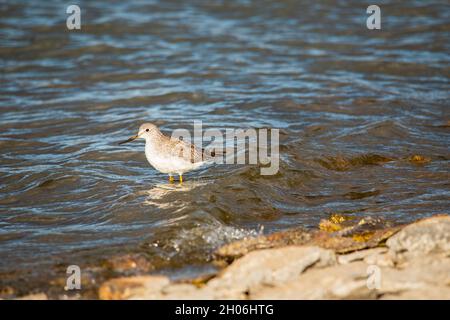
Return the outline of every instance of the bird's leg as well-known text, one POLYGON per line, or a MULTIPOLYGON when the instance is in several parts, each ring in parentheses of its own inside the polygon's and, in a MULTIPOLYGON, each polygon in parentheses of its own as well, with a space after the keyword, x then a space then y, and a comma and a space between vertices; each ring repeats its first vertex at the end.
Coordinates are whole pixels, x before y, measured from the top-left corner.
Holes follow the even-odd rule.
POLYGON ((179 174, 179 182, 182 183, 183 181, 183 179, 182 174, 179 174))
POLYGON ((169 182, 174 182, 174 179, 172 175, 169 175, 169 182))

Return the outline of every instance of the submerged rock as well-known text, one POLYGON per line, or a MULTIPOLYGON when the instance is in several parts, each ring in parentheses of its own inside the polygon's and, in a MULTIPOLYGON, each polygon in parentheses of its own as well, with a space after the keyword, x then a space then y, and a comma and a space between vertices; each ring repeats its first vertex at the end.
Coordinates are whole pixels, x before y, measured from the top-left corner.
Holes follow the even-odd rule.
POLYGON ((364 154, 351 157, 345 157, 340 155, 336 156, 329 156, 317 159, 316 160, 319 164, 329 170, 340 171, 347 171, 357 167, 365 166, 370 165, 379 165, 393 160, 392 158, 386 157, 382 155, 374 154, 364 154))
POLYGON ((154 268, 150 263, 144 256, 136 254, 129 254, 125 255, 115 256, 105 261, 103 264, 104 267, 114 272, 121 273, 125 273, 146 272, 150 271, 154 268))
POLYGON ((301 245, 307 243, 311 240, 311 233, 302 228, 297 228, 279 232, 268 235, 264 235, 256 237, 248 238, 230 243, 221 247, 214 253, 214 257, 218 260, 223 260, 229 263, 235 259, 240 257, 252 251, 262 249, 276 248, 291 245, 301 245))
POLYGON ((310 243, 316 245, 329 249, 333 249, 337 253, 346 253, 358 250, 377 247, 387 239, 401 229, 401 226, 391 227, 389 222, 379 218, 368 217, 357 219, 352 217, 351 219, 345 217, 339 218, 341 215, 331 215, 330 220, 321 220, 319 225, 320 231, 314 233, 311 239, 310 243))

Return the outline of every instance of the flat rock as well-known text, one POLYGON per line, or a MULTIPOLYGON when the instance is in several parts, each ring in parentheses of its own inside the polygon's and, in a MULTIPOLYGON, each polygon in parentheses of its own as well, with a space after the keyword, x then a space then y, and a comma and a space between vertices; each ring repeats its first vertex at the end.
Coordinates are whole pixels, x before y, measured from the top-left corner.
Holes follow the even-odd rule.
POLYGON ((258 290, 258 287, 289 281, 296 278, 306 269, 314 265, 320 267, 336 264, 336 258, 333 251, 311 246, 289 246, 283 248, 260 250, 251 252, 234 262, 220 274, 215 278, 208 282, 208 287, 213 289, 223 298, 242 298, 246 295, 258 290))
POLYGON ((263 288, 248 297, 251 299, 374 299, 386 297, 386 299, 414 297, 450 299, 449 291, 450 287, 450 257, 444 258, 440 256, 427 256, 408 261, 410 263, 404 268, 382 267, 359 261, 318 269, 314 268, 300 275, 297 279, 263 288), (426 294, 427 290, 431 293, 426 294), (436 292, 430 292, 436 289, 436 292))
POLYGON ((153 268, 149 261, 142 256, 137 254, 125 254, 127 255, 115 256, 105 261, 103 264, 104 267, 110 269, 111 271, 124 274, 129 273, 140 272, 142 273, 151 271, 153 268))
POLYGON ((308 242, 311 238, 311 234, 302 228, 296 228, 274 233, 269 235, 264 235, 256 237, 252 237, 236 241, 221 247, 214 253, 215 258, 219 260, 225 260, 226 262, 230 262, 238 258, 243 256, 249 252, 256 250, 282 247, 290 245, 302 245, 308 242))
MULTIPOLYGON (((380 268, 381 272, 381 283, 380 294, 402 294, 407 291, 424 290, 433 287, 450 287, 450 257, 445 257, 436 253, 436 255, 421 256, 411 260, 401 268, 380 268)), ((450 299, 450 296, 443 296, 440 298, 450 299)))
POLYGON ((387 240, 386 244, 393 253, 406 253, 410 255, 421 255, 436 251, 442 251, 446 252, 450 251, 450 216, 446 215, 442 215, 420 220, 405 227, 398 233, 387 240))

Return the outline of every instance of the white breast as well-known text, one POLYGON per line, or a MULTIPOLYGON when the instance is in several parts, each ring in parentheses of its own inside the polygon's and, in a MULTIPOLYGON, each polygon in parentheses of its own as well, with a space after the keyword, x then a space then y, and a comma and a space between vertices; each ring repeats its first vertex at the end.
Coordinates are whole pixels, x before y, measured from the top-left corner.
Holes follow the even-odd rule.
POLYGON ((183 173, 197 168, 201 166, 203 162, 192 163, 182 158, 169 155, 165 155, 157 152, 155 150, 150 142, 146 142, 145 149, 146 158, 151 165, 157 170, 163 173, 172 174, 183 174, 183 173))

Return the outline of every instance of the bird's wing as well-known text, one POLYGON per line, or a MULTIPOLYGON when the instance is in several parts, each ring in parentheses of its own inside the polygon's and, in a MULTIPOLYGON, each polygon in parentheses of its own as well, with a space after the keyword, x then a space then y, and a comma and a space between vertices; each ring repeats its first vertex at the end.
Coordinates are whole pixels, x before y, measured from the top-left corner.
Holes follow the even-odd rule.
POLYGON ((206 160, 204 152, 193 144, 177 139, 170 139, 170 151, 171 155, 182 158, 192 163, 200 162, 206 160))

